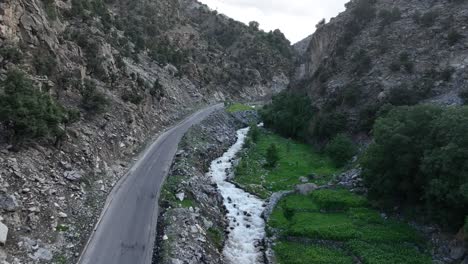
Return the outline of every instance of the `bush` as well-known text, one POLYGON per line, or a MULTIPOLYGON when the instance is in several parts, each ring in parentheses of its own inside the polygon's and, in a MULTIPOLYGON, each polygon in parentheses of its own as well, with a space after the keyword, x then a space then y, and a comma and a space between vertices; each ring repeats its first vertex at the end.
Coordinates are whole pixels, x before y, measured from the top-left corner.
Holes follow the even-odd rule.
POLYGON ((257 143, 259 139, 260 135, 260 131, 258 127, 255 123, 250 124, 249 137, 254 143, 257 143))
POLYGON ((5 46, 0 48, 0 57, 4 58, 3 59, 3 60, 16 64, 20 63, 22 59, 22 55, 21 51, 17 48, 13 46, 5 46))
POLYGON ((391 89, 389 95, 387 99, 388 103, 389 103, 395 106, 412 105, 413 105, 417 104, 420 98, 417 92, 413 89, 403 85, 391 89))
POLYGON ((316 119, 314 120, 313 137, 318 140, 327 140, 342 132, 346 130, 348 120, 346 114, 342 112, 325 112, 327 113, 322 113, 318 115, 316 119))
POLYGON ((464 101, 463 102, 464 105, 468 104, 468 89, 466 89, 462 90, 459 94, 460 98, 464 101))
POLYGON ((7 73, 7 77, 1 84, 4 89, 0 96, 0 120, 6 128, 12 132, 11 141, 15 145, 29 139, 53 137, 63 134, 63 130, 60 126, 67 121, 67 112, 47 94, 40 91, 34 87, 32 81, 26 77, 23 73, 17 70, 12 70, 7 73))
POLYGON ((277 164, 279 160, 279 157, 278 150, 275 144, 271 144, 269 148, 267 149, 266 158, 266 162, 267 167, 273 168, 276 167, 277 164))
POLYGON ((49 18, 49 19, 54 20, 58 19, 57 18, 57 10, 55 6, 55 1, 53 0, 43 0, 44 5, 45 9, 46 12, 49 18))
POLYGON ((264 107, 260 112, 266 127, 270 128, 273 130, 286 137, 290 137, 298 139, 305 139, 307 135, 307 129, 310 121, 315 113, 307 96, 302 96, 286 93, 281 93, 273 98, 272 103, 264 107))
POLYGON ((144 97, 136 92, 137 91, 125 90, 122 95, 121 98, 126 102, 130 102, 136 105, 139 105, 144 99, 144 97))
POLYGON ((438 16, 438 13, 435 11, 429 11, 421 15, 419 12, 414 13, 413 18, 416 23, 425 27, 430 27, 434 25, 438 16))
POLYGON ((354 63, 354 70, 353 70, 357 75, 361 75, 366 73, 370 70, 372 61, 370 57, 365 50, 361 49, 357 53, 356 52, 352 58, 352 62, 354 63))
POLYGON ((463 36, 454 29, 452 29, 448 34, 447 40, 448 38, 448 43, 451 47, 452 46, 459 42, 463 37, 463 36))
POLYGON ((84 85, 82 88, 81 93, 82 97, 81 106, 86 110, 92 113, 99 113, 104 112, 109 104, 109 102, 105 95, 97 91, 96 83, 90 79, 86 80, 84 85))
POLYGON ((338 167, 344 166, 356 153, 356 147, 354 143, 350 138, 343 134, 339 134, 332 139, 326 146, 325 151, 335 164, 338 167))
POLYGON ((388 25, 392 23, 401 19, 401 10, 396 7, 391 10, 384 9, 379 12, 379 17, 381 20, 381 25, 384 26, 388 25))
POLYGON ((465 217, 468 213, 468 152, 465 148, 468 144, 468 107, 457 107, 447 108, 439 106, 420 105, 411 107, 397 107, 378 119, 374 127, 374 143, 370 145, 361 161, 363 169, 363 176, 368 187, 371 197, 379 199, 388 204, 399 202, 414 204, 421 204, 433 218, 443 224, 451 221, 452 226, 461 226, 465 217))

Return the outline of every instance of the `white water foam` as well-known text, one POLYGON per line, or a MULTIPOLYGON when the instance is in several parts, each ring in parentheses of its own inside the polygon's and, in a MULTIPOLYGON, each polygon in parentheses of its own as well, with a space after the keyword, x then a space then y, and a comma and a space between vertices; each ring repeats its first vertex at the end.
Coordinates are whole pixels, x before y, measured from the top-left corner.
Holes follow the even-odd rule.
POLYGON ((233 165, 232 162, 236 155, 242 148, 249 128, 245 128, 237 131, 238 140, 222 157, 215 160, 211 163, 209 174, 217 185, 220 192, 224 199, 224 203, 228 211, 227 216, 229 223, 229 233, 223 253, 228 264, 256 264, 261 263, 263 256, 261 249, 261 243, 265 236, 265 223, 261 215, 264 209, 263 207, 264 201, 238 188, 234 184, 227 182, 227 176, 233 165))

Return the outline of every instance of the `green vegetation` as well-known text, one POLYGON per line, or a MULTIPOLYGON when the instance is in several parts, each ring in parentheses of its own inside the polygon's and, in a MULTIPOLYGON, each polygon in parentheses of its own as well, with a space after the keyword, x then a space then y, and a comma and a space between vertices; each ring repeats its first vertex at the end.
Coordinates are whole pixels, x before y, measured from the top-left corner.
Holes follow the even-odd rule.
POLYGON ((97 91, 96 83, 89 79, 87 79, 81 91, 82 98, 81 105, 83 108, 91 113, 100 113, 105 112, 109 104, 108 100, 103 93, 97 91))
POLYGON ((417 11, 413 14, 413 18, 416 23, 422 26, 427 27, 432 27, 435 23, 439 15, 438 12, 434 11, 429 11, 423 14, 422 14, 418 11, 417 11))
POLYGON ((305 144, 270 133, 264 130, 260 130, 258 140, 255 144, 253 142, 242 155, 240 163, 236 168, 236 177, 234 180, 240 185, 250 192, 266 198, 273 192, 293 189, 295 185, 300 183, 299 177, 314 174, 319 175, 310 181, 320 184, 323 184, 329 181, 332 175, 339 171, 328 158, 312 149, 309 145, 305 144), (265 167, 266 161, 267 149, 273 144, 276 146, 279 158, 275 169, 270 169, 265 167))
POLYGON ((326 146, 325 151, 327 154, 333 161, 337 167, 345 166, 357 152, 356 147, 354 143, 350 138, 343 134, 339 134, 332 139, 326 146))
POLYGON ((272 103, 264 107, 260 113, 264 122, 266 127, 271 129, 283 136, 299 139, 305 139, 307 134, 307 129, 310 121, 314 113, 311 103, 307 96, 302 96, 286 93, 281 93, 273 98, 272 103))
POLYGON ((358 258, 364 263, 384 263, 388 264, 403 263, 431 263, 431 259, 427 253, 424 241, 413 228, 395 220, 382 218, 378 212, 368 207, 368 203, 365 198, 344 190, 324 190, 316 191, 307 197, 297 194, 290 195, 281 200, 275 209, 268 223, 268 227, 271 231, 275 230, 280 237, 280 241, 274 249, 281 264, 300 263, 314 264, 319 263, 353 263, 353 259, 358 258), (297 241, 310 241, 306 244, 290 242, 297 241), (289 214, 289 218, 284 216, 289 214))
POLYGON ((57 10, 55 5, 55 1, 53 0, 42 0, 44 4, 45 10, 50 20, 56 20, 57 18, 57 10))
POLYGON ((7 77, 1 84, 3 91, 0 95, 0 121, 11 133, 10 141, 14 144, 21 143, 26 140, 33 139, 56 137, 57 138, 65 133, 61 125, 73 120, 68 117, 68 112, 49 95, 35 88, 31 80, 26 77, 24 73, 18 70, 12 70, 7 73, 7 77))
POLYGON ((252 110, 254 109, 250 106, 244 104, 238 103, 231 103, 233 104, 228 104, 227 109, 228 112, 231 113, 246 111, 252 110))
POLYGON ((459 42, 463 37, 463 36, 454 29, 452 29, 448 34, 447 38, 448 40, 449 45, 452 46, 459 42))
POLYGON ((223 250, 224 232, 218 228, 214 227, 210 227, 207 231, 207 236, 210 241, 212 241, 218 250, 223 250))
POLYGON ((374 142, 368 149, 361 161, 365 181, 369 189, 370 198, 379 200, 385 205, 401 204, 420 205, 435 220, 443 224, 449 224, 453 228, 459 228, 463 226, 465 217, 468 213, 468 153, 466 149, 468 142, 468 107, 448 107, 424 105, 409 107, 397 107, 384 114, 377 120, 374 129, 374 142))
POLYGON ((379 17, 381 20, 381 26, 385 26, 390 24, 401 19, 401 12, 399 8, 395 7, 391 10, 384 9, 379 12, 379 17))
POLYGON ((279 160, 278 150, 275 144, 273 142, 267 150, 266 157, 266 163, 267 167, 272 168, 276 167, 277 164, 279 160))
POLYGON ((6 45, 2 47, 0 47, 0 57, 2 57, 4 61, 10 62, 14 64, 17 64, 21 62, 22 58, 22 54, 20 50, 17 47, 13 46, 6 45))
POLYGON ((275 251, 280 264, 327 264, 331 263, 338 264, 352 264, 354 263, 351 257, 345 255, 343 251, 316 245, 304 245, 300 243, 286 242, 279 242, 274 248, 275 251))

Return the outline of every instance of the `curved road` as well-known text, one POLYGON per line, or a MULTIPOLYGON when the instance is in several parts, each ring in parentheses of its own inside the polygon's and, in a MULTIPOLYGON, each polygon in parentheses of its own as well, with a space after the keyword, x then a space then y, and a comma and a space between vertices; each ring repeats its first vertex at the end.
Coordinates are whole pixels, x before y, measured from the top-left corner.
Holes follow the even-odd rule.
POLYGON ((142 155, 129 171, 116 185, 108 197, 102 214, 78 262, 80 264, 150 264, 152 259, 153 247, 156 235, 156 226, 158 215, 158 200, 161 187, 169 170, 180 140, 191 126, 202 121, 214 111, 223 108, 222 103, 204 109, 192 115, 177 125, 171 128, 161 135, 142 155))

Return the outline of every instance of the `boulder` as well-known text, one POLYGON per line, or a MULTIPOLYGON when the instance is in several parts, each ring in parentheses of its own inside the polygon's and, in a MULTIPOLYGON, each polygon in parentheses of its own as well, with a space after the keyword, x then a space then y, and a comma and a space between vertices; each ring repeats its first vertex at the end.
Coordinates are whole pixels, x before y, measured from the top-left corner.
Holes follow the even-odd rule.
POLYGON ((1 194, 0 197, 0 209, 2 209, 9 212, 13 212, 16 211, 19 206, 15 196, 11 195, 1 194))
POLYGON ((53 255, 50 250, 44 248, 40 248, 32 255, 30 255, 31 258, 35 260, 40 260, 51 261, 53 257, 53 255))
POLYGON ((307 195, 314 191, 318 189, 318 186, 316 184, 312 183, 307 183, 305 184, 297 185, 295 189, 296 191, 297 192, 303 195, 307 195))
POLYGON ((454 246, 450 248, 450 258, 452 258, 454 260, 458 260, 462 259, 466 252, 466 249, 462 246, 454 246))
POLYGON ((181 202, 184 201, 185 195, 186 194, 182 192, 177 194, 176 195, 176 196, 181 202))
POLYGON ((1 245, 5 245, 7 240, 8 231, 8 227, 4 224, 0 222, 0 243, 1 245))
POLYGON ((306 177, 300 177, 299 180, 301 183, 308 183, 309 181, 310 180, 306 177))
POLYGON ((82 176, 79 172, 75 171, 67 171, 65 172, 64 172, 63 176, 68 180, 73 181, 77 181, 81 179, 82 177, 82 176))

